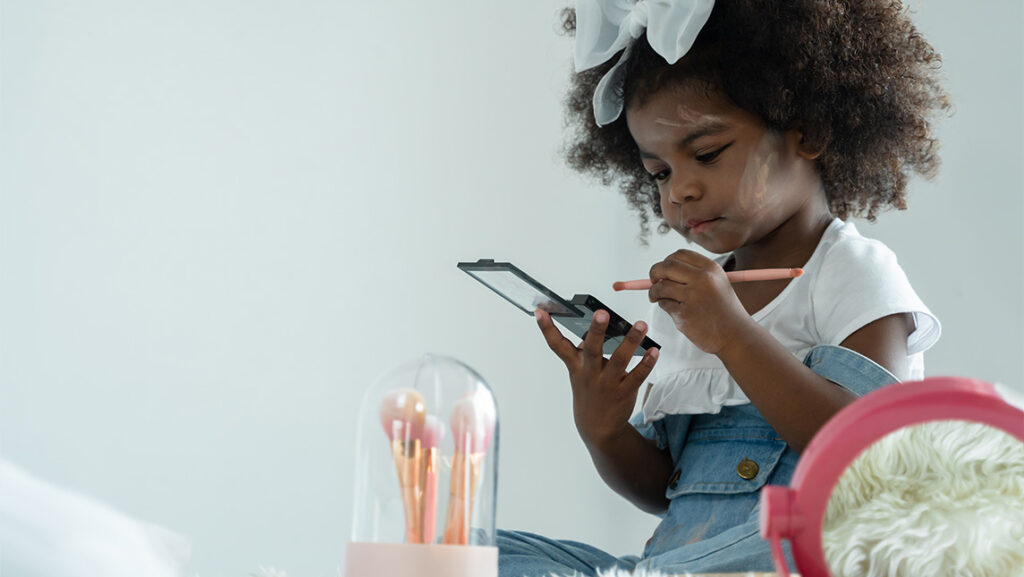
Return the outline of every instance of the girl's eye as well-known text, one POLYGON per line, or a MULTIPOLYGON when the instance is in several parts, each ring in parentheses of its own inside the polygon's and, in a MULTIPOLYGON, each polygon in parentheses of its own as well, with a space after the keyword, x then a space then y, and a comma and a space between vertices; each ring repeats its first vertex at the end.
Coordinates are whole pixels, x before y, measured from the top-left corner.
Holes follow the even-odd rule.
POLYGON ((697 154, 695 157, 697 161, 703 164, 711 164, 718 158, 721 153, 731 146, 732 142, 719 148, 703 154, 697 154))
POLYGON ((659 182, 664 180, 668 178, 669 172, 668 170, 663 170, 658 172, 650 174, 650 177, 654 180, 659 182))

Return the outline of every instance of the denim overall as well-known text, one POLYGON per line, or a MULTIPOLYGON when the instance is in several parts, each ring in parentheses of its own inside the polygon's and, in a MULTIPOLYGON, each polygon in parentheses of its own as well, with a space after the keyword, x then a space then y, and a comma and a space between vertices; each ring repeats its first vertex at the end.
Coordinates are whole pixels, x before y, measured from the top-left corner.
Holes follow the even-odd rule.
MULTIPOLYGON (((759 536, 759 495, 763 485, 788 485, 799 458, 751 404, 724 407, 719 414, 671 415, 642 427, 642 414, 635 415, 631 421, 643 435, 669 451, 676 469, 665 487, 670 506, 640 556, 617 557, 586 544, 548 538, 530 533, 498 530, 499 577, 548 577, 552 574, 596 576, 598 571, 642 569, 672 574, 725 572, 774 571, 767 542, 759 536)), ((809 352, 803 363, 821 376, 861 396, 898 380, 892 374, 866 357, 838 346, 819 346, 809 352)), ((783 544, 789 565, 794 567, 787 544, 783 544)))

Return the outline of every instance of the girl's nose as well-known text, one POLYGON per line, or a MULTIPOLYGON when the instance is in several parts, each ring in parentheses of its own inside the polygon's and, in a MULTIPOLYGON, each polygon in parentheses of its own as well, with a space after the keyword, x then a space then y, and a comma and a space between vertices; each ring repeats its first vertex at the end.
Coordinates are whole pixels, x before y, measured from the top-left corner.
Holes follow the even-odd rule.
POLYGON ((675 173, 670 181, 669 194, 669 199, 671 203, 680 205, 688 201, 697 200, 703 195, 699 184, 696 179, 675 173))

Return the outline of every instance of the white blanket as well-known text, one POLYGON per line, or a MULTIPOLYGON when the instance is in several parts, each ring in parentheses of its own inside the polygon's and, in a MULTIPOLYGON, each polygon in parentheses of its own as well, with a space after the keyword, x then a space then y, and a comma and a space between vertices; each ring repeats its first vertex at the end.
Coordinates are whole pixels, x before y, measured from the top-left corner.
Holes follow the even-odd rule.
POLYGON ((133 520, 96 501, 40 480, 15 465, 0 458, 0 574, 21 577, 182 577, 190 555, 190 547, 184 539, 163 528, 133 520))

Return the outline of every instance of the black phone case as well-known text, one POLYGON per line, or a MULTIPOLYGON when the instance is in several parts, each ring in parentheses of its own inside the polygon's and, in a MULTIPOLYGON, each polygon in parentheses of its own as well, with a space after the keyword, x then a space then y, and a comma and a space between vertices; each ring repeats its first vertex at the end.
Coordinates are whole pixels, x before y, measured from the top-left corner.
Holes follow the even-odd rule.
MULTIPOLYGON (((569 302, 585 313, 580 317, 572 317, 551 315, 554 319, 581 338, 585 338, 593 318, 593 314, 598 310, 606 310, 609 314, 609 322, 606 328, 602 352, 611 355, 624 340, 632 325, 627 321, 590 294, 576 294, 569 302)), ((645 336, 633 355, 642 356, 646 350, 652 347, 660 349, 660 345, 651 339, 645 336)))
MULTIPOLYGON (((571 332, 581 338, 585 338, 593 319, 593 314, 598 310, 606 310, 609 314, 609 322, 605 332, 602 350, 603 354, 612 354, 624 340, 632 325, 627 321, 593 296, 588 294, 577 294, 570 300, 564 299, 510 263, 498 263, 491 259, 481 259, 476 262, 461 262, 456 266, 532 317, 533 311, 475 275, 475 271, 506 272, 548 299, 560 309, 569 312, 548 311, 552 318, 571 332)), ((645 336, 633 355, 641 356, 651 347, 661 349, 660 344, 645 336)))

